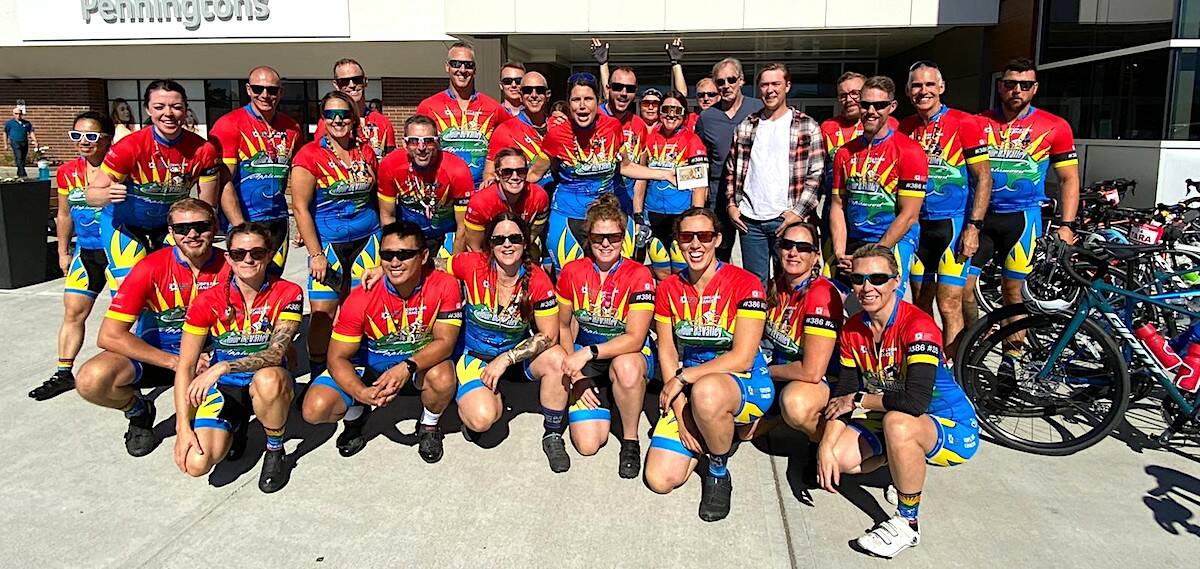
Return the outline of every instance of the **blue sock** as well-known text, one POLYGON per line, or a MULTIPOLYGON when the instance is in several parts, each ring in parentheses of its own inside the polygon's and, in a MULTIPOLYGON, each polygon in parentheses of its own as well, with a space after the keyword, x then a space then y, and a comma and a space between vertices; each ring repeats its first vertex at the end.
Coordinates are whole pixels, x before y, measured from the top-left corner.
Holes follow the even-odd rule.
POLYGON ((914 530, 917 529, 918 512, 921 498, 921 492, 919 491, 914 494, 908 494, 897 491, 897 513, 907 521, 914 530))
POLYGON ((716 477, 726 477, 729 475, 727 467, 728 455, 729 454, 717 455, 711 454, 708 454, 709 464, 709 475, 716 477))
POLYGON ((272 429, 264 427, 266 435, 266 449, 269 451, 277 451, 283 449, 283 444, 284 428, 272 429))
POLYGON ((131 419, 138 417, 147 412, 148 408, 144 399, 139 395, 135 395, 132 400, 124 410, 124 415, 127 419, 131 419))
POLYGON ((542 412, 544 419, 544 424, 545 434, 562 433, 564 429, 564 424, 565 410, 558 410, 542 407, 542 412))

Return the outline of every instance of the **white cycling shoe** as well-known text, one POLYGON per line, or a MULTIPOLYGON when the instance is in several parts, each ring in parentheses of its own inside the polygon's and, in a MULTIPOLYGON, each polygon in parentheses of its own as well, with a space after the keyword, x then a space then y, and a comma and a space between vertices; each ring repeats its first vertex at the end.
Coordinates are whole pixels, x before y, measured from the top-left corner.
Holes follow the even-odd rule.
POLYGON ((899 516, 894 516, 856 540, 857 545, 864 550, 879 557, 892 558, 907 549, 918 545, 920 541, 920 534, 911 528, 907 520, 899 516))

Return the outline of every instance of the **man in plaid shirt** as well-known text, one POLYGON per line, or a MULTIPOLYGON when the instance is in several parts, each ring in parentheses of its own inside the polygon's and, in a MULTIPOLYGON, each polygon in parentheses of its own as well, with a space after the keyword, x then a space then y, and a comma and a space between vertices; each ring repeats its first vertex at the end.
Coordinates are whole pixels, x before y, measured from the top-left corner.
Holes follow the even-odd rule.
POLYGON ((786 96, 791 87, 790 74, 784 64, 772 63, 762 67, 757 82, 764 108, 741 122, 735 130, 732 147, 725 164, 726 191, 729 198, 728 215, 740 234, 743 267, 761 278, 765 287, 769 276, 772 258, 778 258, 777 238, 790 223, 809 220, 814 214, 820 198, 819 190, 826 154, 819 123, 799 110, 787 105, 786 96))

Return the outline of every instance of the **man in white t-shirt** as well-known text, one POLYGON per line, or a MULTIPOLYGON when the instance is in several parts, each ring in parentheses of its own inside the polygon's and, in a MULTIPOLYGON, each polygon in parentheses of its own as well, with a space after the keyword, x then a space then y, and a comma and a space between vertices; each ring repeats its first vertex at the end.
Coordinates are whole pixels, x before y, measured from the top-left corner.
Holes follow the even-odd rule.
POLYGON ((732 146, 725 164, 726 190, 729 197, 728 215, 740 234, 743 267, 759 276, 765 288, 771 268, 771 260, 779 255, 777 240, 787 226, 795 222, 811 220, 819 201, 819 187, 826 156, 819 123, 796 108, 788 106, 786 97, 791 85, 789 72, 782 63, 770 63, 760 70, 757 82, 763 109, 746 117, 736 129, 732 146))

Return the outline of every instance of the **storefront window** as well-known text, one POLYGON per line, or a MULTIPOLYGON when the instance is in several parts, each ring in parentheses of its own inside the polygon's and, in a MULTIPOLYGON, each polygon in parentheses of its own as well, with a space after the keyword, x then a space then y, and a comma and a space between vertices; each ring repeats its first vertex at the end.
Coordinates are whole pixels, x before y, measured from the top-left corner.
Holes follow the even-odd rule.
POLYGON ((1200 0, 1180 0, 1177 32, 1177 37, 1191 39, 1200 38, 1200 0))
POLYGON ((1153 140, 1162 138, 1169 64, 1169 51, 1164 49, 1046 70, 1038 71, 1039 91, 1034 104, 1065 118, 1075 130, 1075 138, 1153 140))
MULTIPOLYGON (((1151 0, 1098 2, 1094 0, 1043 0, 1040 61, 1044 63, 1059 61, 1171 39, 1176 0, 1151 0)), ((1183 0, 1184 4, 1198 4, 1198 0, 1183 0)))
POLYGON ((1173 107, 1169 116, 1167 138, 1175 140, 1200 140, 1200 50, 1194 48, 1176 49, 1175 66, 1173 81, 1174 91, 1172 99, 1173 107))

